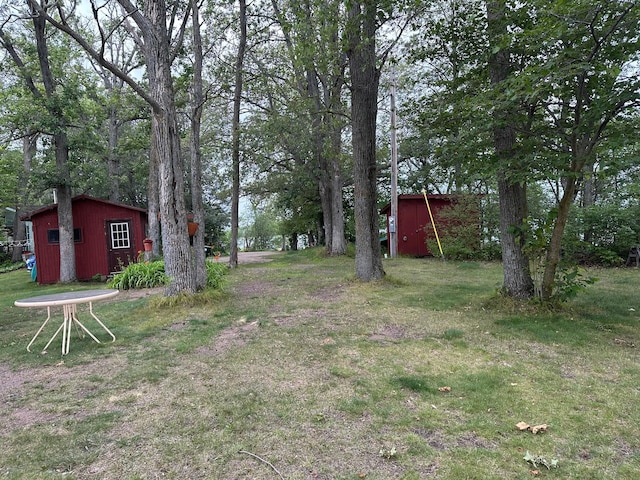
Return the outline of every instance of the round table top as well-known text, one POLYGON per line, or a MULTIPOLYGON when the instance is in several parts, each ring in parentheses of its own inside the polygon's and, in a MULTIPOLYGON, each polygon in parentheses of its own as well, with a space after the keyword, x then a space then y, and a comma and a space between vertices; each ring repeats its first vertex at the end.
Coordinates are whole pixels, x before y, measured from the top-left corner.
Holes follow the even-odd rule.
POLYGON ((20 307, 54 306, 88 302, 110 298, 118 294, 120 290, 108 289, 100 290, 84 290, 37 296, 14 301, 14 305, 20 307))

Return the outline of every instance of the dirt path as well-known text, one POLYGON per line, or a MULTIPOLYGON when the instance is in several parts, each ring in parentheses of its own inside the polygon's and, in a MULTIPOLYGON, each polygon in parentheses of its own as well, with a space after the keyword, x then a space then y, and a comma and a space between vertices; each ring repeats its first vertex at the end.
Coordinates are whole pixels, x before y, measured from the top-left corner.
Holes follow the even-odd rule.
MULTIPOLYGON (((238 252, 238 264, 261 263, 268 262, 272 261, 274 257, 278 255, 282 255, 282 252, 274 251, 260 251, 256 252, 238 252)), ((229 263, 229 256, 221 256, 218 261, 222 263, 229 263)))

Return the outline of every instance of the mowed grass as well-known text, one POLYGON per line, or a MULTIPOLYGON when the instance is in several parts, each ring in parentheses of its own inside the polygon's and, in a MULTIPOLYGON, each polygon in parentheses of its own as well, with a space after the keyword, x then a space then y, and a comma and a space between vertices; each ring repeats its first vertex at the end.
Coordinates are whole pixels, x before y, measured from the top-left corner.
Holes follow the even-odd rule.
MULTIPOLYGON (((70 354, 61 358, 59 341, 54 342, 46 355, 38 353, 52 332, 37 341, 31 354, 24 349, 46 312, 12 307, 14 299, 70 288, 34 286, 24 271, 0 275, 0 424, 3 448, 0 452, 0 478, 27 479, 279 479, 515 479, 542 478, 573 479, 640 479, 640 366, 638 359, 640 308, 640 270, 616 269, 591 272, 601 280, 563 309, 549 312, 494 300, 503 275, 499 264, 401 258, 385 261, 386 279, 366 285, 354 280, 353 258, 325 258, 319 250, 279 255, 268 263, 243 265, 229 273, 224 293, 205 293, 188 302, 167 302, 156 296, 140 298, 116 297, 113 301, 96 303, 95 311, 116 334, 117 342, 100 344, 73 336, 70 354), (558 462, 558 469, 535 468, 522 459, 527 453, 558 462), (547 432, 536 434, 515 429, 521 420, 532 425, 547 424, 547 432)), ((73 288, 97 288, 80 284, 73 288)))

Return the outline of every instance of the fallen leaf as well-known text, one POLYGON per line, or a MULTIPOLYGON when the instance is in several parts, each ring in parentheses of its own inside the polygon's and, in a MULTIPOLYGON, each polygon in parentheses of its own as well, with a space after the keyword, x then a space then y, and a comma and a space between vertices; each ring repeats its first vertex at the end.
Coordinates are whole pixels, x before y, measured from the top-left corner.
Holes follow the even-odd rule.
POLYGON ((517 428, 521 431, 527 430, 531 427, 525 422, 520 422, 516 424, 516 428, 517 428))
POLYGON ((366 474, 364 473, 359 473, 358 476, 360 478, 365 478, 366 476, 366 474))
POLYGON ((538 470, 530 470, 530 473, 535 476, 539 475, 540 473, 540 471, 538 470))
POLYGON ((537 425, 529 428, 533 434, 541 433, 542 432, 546 432, 547 428, 547 424, 540 424, 542 425, 537 425))
POLYGON ((449 386, 443 386, 445 387, 440 387, 437 389, 441 392, 449 392, 451 391, 451 387, 449 386))

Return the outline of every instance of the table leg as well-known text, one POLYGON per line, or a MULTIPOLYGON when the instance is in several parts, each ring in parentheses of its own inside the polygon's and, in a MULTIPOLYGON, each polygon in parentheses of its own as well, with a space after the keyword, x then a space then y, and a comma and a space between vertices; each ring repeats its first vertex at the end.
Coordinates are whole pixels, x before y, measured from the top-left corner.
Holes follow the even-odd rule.
MULTIPOLYGON (((66 324, 63 320, 63 322, 58 328, 47 344, 45 346, 42 351, 44 353, 52 342, 60 332, 62 329, 63 331, 63 337, 64 337, 66 326, 66 324)), ((63 341, 63 353, 64 351, 64 339, 63 341)))
POLYGON ((66 355, 69 353, 70 345, 71 332, 71 328, 73 321, 73 310, 75 306, 74 304, 70 305, 63 305, 64 315, 64 324, 62 346, 62 355, 66 355))
POLYGON ((89 309, 90 313, 92 316, 102 327, 112 338, 112 342, 115 342, 116 338, 114 334, 107 328, 93 312, 92 307, 92 302, 89 302, 89 309))
POLYGON ((71 318, 74 323, 81 327, 81 329, 89 335, 95 342, 100 343, 101 343, 100 340, 95 337, 78 319, 76 314, 77 312, 75 303, 74 305, 70 305, 74 308, 71 311, 71 318))
POLYGON ((47 307, 47 310, 48 314, 46 319, 41 326, 29 343, 27 347, 27 351, 30 352, 30 348, 33 343, 42 331, 50 319, 51 318, 50 311, 50 307, 47 307))
MULTIPOLYGON (((77 319, 77 308, 76 304, 70 304, 68 305, 63 305, 63 321, 46 345, 42 351, 45 352, 56 337, 62 330, 62 355, 67 355, 70 350, 70 343, 72 327, 73 324, 80 327, 84 333, 88 334, 96 343, 101 343, 99 339, 77 319)), ((51 318, 50 307, 47 307, 47 317, 28 345, 26 350, 30 352, 30 348, 51 318)), ((91 315, 98 323, 112 338, 112 342, 115 341, 116 337, 93 312, 92 307, 92 302, 89 302, 89 311, 91 315)))

